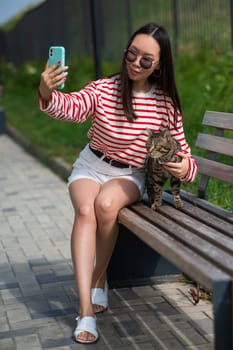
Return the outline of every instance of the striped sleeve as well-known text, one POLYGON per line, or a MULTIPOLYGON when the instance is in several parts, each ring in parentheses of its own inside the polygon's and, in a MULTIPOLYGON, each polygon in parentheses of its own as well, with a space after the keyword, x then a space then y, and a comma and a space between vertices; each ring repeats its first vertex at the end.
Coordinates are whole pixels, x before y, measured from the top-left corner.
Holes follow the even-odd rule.
POLYGON ((190 156, 188 160, 189 160, 189 169, 187 175, 183 178, 180 180, 183 182, 189 183, 194 182, 194 181, 196 178, 198 169, 198 165, 195 159, 191 156, 190 156))
POLYGON ((39 109, 55 119, 68 121, 69 122, 83 122, 94 114, 97 103, 98 98, 98 94, 96 91, 94 82, 88 84, 85 88, 78 92, 68 93, 63 93, 56 90, 53 90, 51 97, 49 101, 44 101, 39 93, 38 103, 39 109))

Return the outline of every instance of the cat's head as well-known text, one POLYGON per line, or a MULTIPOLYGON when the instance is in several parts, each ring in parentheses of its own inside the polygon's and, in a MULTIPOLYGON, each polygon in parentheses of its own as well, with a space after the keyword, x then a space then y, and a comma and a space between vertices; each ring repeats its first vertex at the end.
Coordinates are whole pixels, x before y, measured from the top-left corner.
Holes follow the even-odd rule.
POLYGON ((174 155, 176 151, 177 147, 177 143, 173 137, 170 134, 169 130, 164 130, 160 133, 154 133, 149 129, 147 129, 148 134, 148 138, 146 144, 147 152, 149 157, 156 159, 161 163, 170 161, 171 159, 174 155))

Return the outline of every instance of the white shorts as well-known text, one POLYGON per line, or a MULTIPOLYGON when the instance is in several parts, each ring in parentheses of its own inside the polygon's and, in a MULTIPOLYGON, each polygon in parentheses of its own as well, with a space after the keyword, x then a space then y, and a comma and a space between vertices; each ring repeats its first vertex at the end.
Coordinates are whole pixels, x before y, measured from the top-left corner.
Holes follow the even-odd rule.
POLYGON ((91 179, 95 181, 100 184, 103 184, 110 180, 115 179, 127 179, 135 183, 140 191, 141 197, 143 196, 145 188, 145 173, 144 169, 140 169, 133 167, 129 166, 128 168, 118 168, 111 165, 105 162, 100 158, 99 158, 90 150, 89 144, 81 151, 79 156, 73 165, 72 171, 68 179, 68 186, 74 181, 80 179, 91 179))

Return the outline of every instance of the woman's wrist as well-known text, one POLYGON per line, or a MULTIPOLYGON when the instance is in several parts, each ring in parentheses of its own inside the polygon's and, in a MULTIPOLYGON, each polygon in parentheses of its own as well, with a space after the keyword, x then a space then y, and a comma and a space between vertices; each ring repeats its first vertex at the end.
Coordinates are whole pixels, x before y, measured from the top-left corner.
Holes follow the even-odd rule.
POLYGON ((41 109, 45 109, 47 108, 52 97, 52 92, 51 94, 46 96, 42 94, 44 93, 40 91, 42 90, 39 88, 38 88, 39 108, 41 109))
POLYGON ((52 91, 49 91, 45 92, 43 88, 40 86, 39 87, 39 94, 42 99, 48 102, 50 100, 52 93, 52 91))
POLYGON ((188 182, 190 175, 190 158, 186 159, 188 160, 188 164, 186 165, 188 165, 186 170, 186 174, 183 176, 182 177, 180 180, 183 182, 188 182))

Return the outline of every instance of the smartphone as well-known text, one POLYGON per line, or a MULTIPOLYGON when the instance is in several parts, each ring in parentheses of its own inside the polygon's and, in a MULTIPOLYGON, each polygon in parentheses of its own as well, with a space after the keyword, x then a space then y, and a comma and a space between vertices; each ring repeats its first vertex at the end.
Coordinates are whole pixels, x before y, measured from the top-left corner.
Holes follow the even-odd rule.
MULTIPOLYGON (((58 68, 66 66, 65 65, 65 48, 62 46, 51 46, 49 49, 49 66, 51 66, 60 61, 61 63, 58 68)), ((62 89, 64 88, 64 83, 63 83, 57 88, 62 89)))

